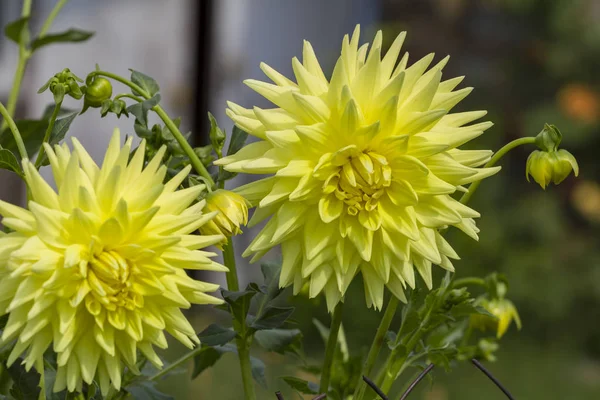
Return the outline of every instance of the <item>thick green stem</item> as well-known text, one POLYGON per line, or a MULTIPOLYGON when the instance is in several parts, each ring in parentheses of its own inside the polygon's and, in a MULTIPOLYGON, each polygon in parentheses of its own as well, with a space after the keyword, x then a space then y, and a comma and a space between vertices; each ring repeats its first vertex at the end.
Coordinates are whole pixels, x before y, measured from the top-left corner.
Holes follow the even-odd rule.
POLYGON ((335 352, 337 345, 339 332, 342 320, 343 303, 340 301, 335 308, 332 317, 328 340, 327 341, 324 361, 322 371, 319 389, 319 393, 327 393, 329 388, 329 384, 331 373, 331 369, 335 352))
MULTIPOLYGON (((58 116, 62 104, 62 100, 56 103, 43 139, 43 143, 47 143, 48 143, 56 120, 58 116)), ((39 151, 35 161, 35 166, 38 170, 43 160, 44 151, 45 152, 43 144, 42 145, 39 151)))
POLYGON ((475 277, 467 277, 465 278, 461 278, 456 280, 452 283, 452 287, 454 288, 458 288, 475 285, 476 286, 485 286, 485 280, 481 278, 475 277))
POLYGON ((2 124, 7 124, 12 133, 18 149, 22 159, 29 159, 25 146, 19 131, 17 127, 8 110, 4 106, 0 101, 0 113, 4 119, 2 124))
MULTIPOLYGON (((151 109, 160 117, 171 132, 190 160, 191 164, 199 175, 206 179, 206 181, 214 188, 216 184, 201 161, 183 135, 162 107, 156 105, 151 109)), ((90 76, 97 75, 104 76, 115 80, 129 87, 146 99, 150 99, 152 96, 139 86, 127 79, 115 74, 105 71, 95 71, 89 74, 90 76)))
MULTIPOLYGON (((26 22, 23 28, 24 32, 20 35, 18 46, 19 46, 19 51, 17 67, 13 79, 13 84, 9 96, 6 108, 8 115, 12 118, 15 112, 21 86, 27 63, 31 55, 31 51, 27 48, 29 35, 29 24, 26 22)), ((30 16, 32 0, 24 0, 23 3, 21 17, 26 18, 30 16)), ((9 123, 6 117, 0 126, 0 132, 4 131, 9 123)))
POLYGON ((42 37, 46 35, 46 34, 50 28, 54 20, 64 6, 69 0, 58 0, 57 2, 47 17, 41 29, 38 37, 42 37))
MULTIPOLYGON (((487 164, 485 164, 484 168, 492 167, 506 154, 511 150, 521 145, 530 144, 535 144, 535 137, 526 137, 514 140, 508 143, 495 153, 487 164)), ((468 188, 468 192, 463 195, 460 200, 461 203, 466 204, 470 199, 481 183, 481 179, 472 183, 468 188)))
MULTIPOLYGON (((250 359, 250 348, 252 341, 252 334, 247 331, 245 321, 238 321, 234 318, 233 325, 234 329, 237 334, 236 344, 237 346, 243 385, 246 400, 255 400, 256 396, 254 388, 250 359)), ((235 255, 232 238, 230 237, 223 250, 223 254, 224 264, 229 270, 226 275, 228 290, 233 291, 239 291, 239 283, 236 266, 235 255)))
MULTIPOLYGON (((386 309, 376 333, 370 349, 368 353, 366 361, 361 372, 361 376, 370 377, 373 367, 385 340, 385 336, 390 326, 396 311, 399 304, 399 300, 396 296, 392 295, 386 307, 386 309)), ((353 398, 357 400, 362 399, 365 393, 367 386, 365 382, 361 379, 356 387, 353 398)))
POLYGON ((239 291, 239 282, 238 280, 236 264, 232 238, 230 237, 225 245, 223 249, 223 253, 224 265, 230 270, 226 274, 226 279, 229 292, 230 291, 239 291))
POLYGON ((201 346, 199 346, 187 353, 163 369, 150 377, 148 379, 152 381, 157 380, 162 377, 166 375, 170 372, 194 357, 198 354, 203 350, 201 346))

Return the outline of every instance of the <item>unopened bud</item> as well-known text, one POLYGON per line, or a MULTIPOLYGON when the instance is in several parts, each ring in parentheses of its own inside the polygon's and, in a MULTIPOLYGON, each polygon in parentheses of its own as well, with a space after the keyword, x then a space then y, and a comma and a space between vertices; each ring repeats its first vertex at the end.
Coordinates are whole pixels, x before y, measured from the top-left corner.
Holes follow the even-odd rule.
POLYGON ((526 168, 526 177, 529 182, 529 175, 544 189, 552 182, 557 185, 569 176, 573 170, 575 176, 578 176, 579 172, 578 164, 574 156, 566 150, 561 149, 556 151, 548 152, 537 150, 531 153, 527 161, 526 168))
POLYGON ((205 199, 206 203, 203 211, 206 213, 217 212, 217 214, 212 220, 205 224, 200 229, 201 234, 212 235, 221 234, 227 237, 240 234, 242 232, 240 227, 247 224, 248 220, 248 203, 241 195, 224 189, 219 189, 208 194, 205 199))
POLYGON ((497 337, 500 338, 505 334, 513 320, 520 331, 521 327, 521 321, 516 308, 510 300, 506 299, 491 299, 483 298, 478 301, 478 305, 482 306, 487 311, 492 315, 478 314, 471 315, 471 322, 472 326, 483 331, 489 330, 496 331, 497 337))

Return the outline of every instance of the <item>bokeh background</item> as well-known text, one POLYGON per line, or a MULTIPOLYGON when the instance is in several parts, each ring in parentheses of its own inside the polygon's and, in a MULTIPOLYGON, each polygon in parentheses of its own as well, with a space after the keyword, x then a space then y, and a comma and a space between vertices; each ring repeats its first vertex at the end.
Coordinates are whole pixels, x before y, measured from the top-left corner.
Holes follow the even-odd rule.
MULTIPOLYGON (((210 109, 228 132, 232 123, 224 116, 225 100, 232 100, 246 107, 269 105, 241 83, 244 78, 263 78, 258 66, 261 60, 289 76, 292 56, 300 56, 303 38, 311 41, 324 69, 330 72, 339 53, 342 36, 361 23, 362 41, 370 40, 380 28, 388 45, 403 29, 409 32, 404 48, 410 52, 412 62, 433 51, 437 60, 450 53, 452 59, 444 71, 445 77, 467 75, 463 85, 477 88, 457 109, 486 109, 495 125, 473 146, 494 149, 515 138, 537 134, 545 122, 557 124, 564 134, 563 144, 579 161, 582 174, 546 191, 525 181, 525 161, 532 148, 516 150, 502 161, 503 171, 483 184, 472 202, 480 212, 481 239, 478 244, 454 231, 449 234, 463 260, 457 263, 457 276, 503 272, 510 281, 509 296, 520 311, 524 328, 519 332, 513 327, 503 339, 497 362, 488 366, 518 399, 600 399, 600 166, 598 162, 600 146, 600 1, 594 0, 127 0, 71 0, 51 30, 61 31, 72 26, 98 32, 89 43, 47 47, 35 55, 28 67, 18 112, 20 117, 37 117, 51 100, 49 93, 37 96, 36 91, 53 74, 66 67, 83 77, 99 62, 103 69, 126 75, 131 67, 154 77, 160 82, 164 105, 172 115, 182 115, 185 127, 193 131, 196 144, 208 144, 206 112, 210 109)), ((240 399, 241 382, 235 356, 228 355, 191 383, 187 371, 161 382, 161 387, 177 399, 240 399)), ((503 399, 501 393, 471 365, 464 363, 449 373, 436 369, 433 383, 424 382, 410 398, 433 400, 503 399)), ((360 283, 350 288, 344 320, 350 351, 356 354, 367 350, 381 314, 365 309, 360 283)), ((75 120, 71 129, 99 160, 114 126, 132 134, 132 122, 110 116, 104 119, 89 111, 75 120)), ((329 322, 324 304, 291 299, 298 307, 293 317, 305 334, 304 345, 308 356, 318 360, 324 349, 311 318, 329 322)), ((261 354, 268 367, 269 391, 260 390, 259 399, 271 399, 275 390, 286 390, 278 376, 292 374, 294 360, 279 355, 261 354)), ((0 98, 7 99, 16 62, 17 46, 3 38, 0 42, 0 98)), ((3 200, 22 201, 23 187, 8 173, 0 174, 0 196, 3 200)), ((190 313, 199 332, 221 315, 206 308, 193 308, 190 313)), ((19 16, 20 1, 0 1, 0 21, 3 25, 19 16)), ((34 0, 34 28, 39 26, 55 0, 34 0)), ((245 282, 260 277, 259 268, 239 259, 245 282)), ((176 358, 183 349, 175 344, 164 356, 168 361, 176 358)), ((248 239, 237 238, 238 251, 248 239)), ((225 283, 222 275, 206 278, 225 283)), ((306 373, 302 378, 317 380, 306 373)))

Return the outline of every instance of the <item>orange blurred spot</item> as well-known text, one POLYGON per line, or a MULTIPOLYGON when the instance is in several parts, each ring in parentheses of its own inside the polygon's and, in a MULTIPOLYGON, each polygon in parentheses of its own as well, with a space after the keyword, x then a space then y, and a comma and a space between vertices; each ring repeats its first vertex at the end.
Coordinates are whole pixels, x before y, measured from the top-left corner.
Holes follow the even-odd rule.
POLYGON ((584 84, 573 83, 565 86, 558 92, 557 99, 560 109, 570 117, 579 121, 587 123, 593 123, 599 120, 600 114, 600 101, 597 93, 584 84))
POLYGON ((571 200, 574 206, 584 217, 593 222, 600 223, 600 185, 595 182, 589 181, 579 181, 572 193, 571 200))

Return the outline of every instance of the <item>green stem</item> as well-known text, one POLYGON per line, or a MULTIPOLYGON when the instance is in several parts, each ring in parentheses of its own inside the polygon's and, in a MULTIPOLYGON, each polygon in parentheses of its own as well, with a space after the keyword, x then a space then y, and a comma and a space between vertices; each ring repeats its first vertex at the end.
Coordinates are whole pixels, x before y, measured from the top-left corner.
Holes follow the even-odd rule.
MULTIPOLYGON (((208 183, 214 188, 215 187, 215 183, 207 170, 188 142, 169 116, 160 105, 156 105, 152 109, 163 121, 169 129, 190 160, 191 164, 199 175, 205 178, 208 183)), ((115 80, 129 87, 146 99, 150 99, 152 96, 139 86, 127 79, 115 74, 105 71, 98 71, 90 72, 89 76, 98 75, 107 77, 115 80)))
POLYGON ((239 283, 237 274, 236 263, 233 245, 232 239, 230 236, 226 245, 224 246, 223 251, 224 265, 230 270, 226 274, 226 279, 229 292, 230 291, 239 291, 239 283))
POLYGON ((475 285, 476 286, 485 286, 485 280, 481 278, 475 277, 468 277, 464 278, 456 279, 452 284, 453 289, 454 288, 458 288, 475 285))
POLYGON ((8 110, 4 106, 0 101, 0 113, 4 119, 2 124, 7 124, 12 133, 21 157, 24 160, 29 158, 23 141, 19 131, 17 127, 8 110))
POLYGON ((169 373, 171 371, 183 364, 194 357, 204 349, 200 346, 197 346, 196 348, 189 352, 185 354, 181 357, 160 371, 148 378, 151 381, 155 381, 169 373))
MULTIPOLYGON (((508 143, 495 153, 487 164, 485 164, 484 168, 492 167, 507 153, 511 150, 521 145, 531 144, 535 144, 535 137, 526 137, 514 140, 508 143)), ((483 181, 479 180, 472 183, 469 187, 467 193, 463 194, 460 200, 461 203, 466 204, 470 199, 481 183, 483 181)))
MULTIPOLYGON (((422 330, 428 323, 430 315, 437 306, 437 302, 433 302, 427 311, 423 319, 404 347, 397 346, 392 352, 384 368, 384 379, 380 386, 380 387, 384 393, 389 392, 393 384, 396 380, 400 372, 404 370, 407 359, 417 344, 424 333, 422 330), (399 356, 398 353, 402 348, 403 356, 399 356)), ((398 335, 398 340, 400 340, 400 335, 398 335)), ((441 296, 445 295, 442 292, 441 296)))
POLYGON ((43 139, 43 141, 35 161, 35 165, 36 169, 39 169, 43 159, 44 152, 44 148, 43 143, 48 143, 56 120, 58 116, 62 104, 62 100, 56 103, 43 139))
POLYGON ((328 393, 332 364, 338 340, 337 340, 342 320, 343 303, 340 301, 335 308, 332 317, 329 335, 326 346, 325 357, 323 365, 319 389, 319 393, 328 393))
POLYGON ((138 102, 142 102, 144 99, 141 98, 132 94, 126 93, 122 93, 115 96, 113 100, 117 100, 121 98, 129 98, 134 100, 138 102))
MULTIPOLYGON (((250 348, 252 341, 252 334, 247 331, 246 326, 245 315, 243 321, 238 321, 234 318, 233 323, 233 327, 237 335, 236 342, 245 396, 245 400, 255 400, 256 396, 254 388, 250 359, 250 348)), ((228 290, 233 291, 239 291, 239 283, 236 266, 235 255, 232 238, 230 236, 227 243, 223 249, 223 254, 224 264, 229 270, 226 275, 228 290)))
MULTIPOLYGON (((23 28, 28 34, 22 33, 19 38, 19 51, 17 67, 13 79, 13 83, 8 100, 6 110, 11 119, 14 115, 20 91, 20 89, 27 63, 31 55, 30 51, 27 47, 27 41, 29 37, 29 24, 25 23, 23 28)), ((24 0, 23 3, 21 17, 25 18, 30 16, 32 0, 24 0)), ((8 124, 8 119, 5 117, 0 126, 0 132, 4 131, 8 124)))
MULTIPOLYGON (((371 373, 376 360, 385 340, 385 336, 390 326, 396 311, 399 304, 399 300, 396 296, 392 295, 386 307, 386 309, 378 328, 370 349, 368 353, 366 361, 361 372, 361 376, 365 376, 369 377, 371 373)), ((365 382, 361 379, 356 387, 353 398, 357 400, 362 399, 365 393, 367 386, 365 382)))
POLYGON ((47 17, 41 29, 38 37, 40 38, 46 35, 47 32, 50 28, 54 20, 64 6, 69 0, 58 0, 57 2, 47 17))

